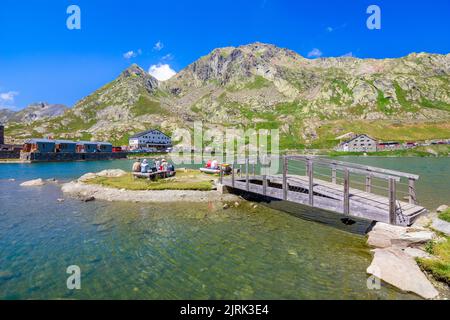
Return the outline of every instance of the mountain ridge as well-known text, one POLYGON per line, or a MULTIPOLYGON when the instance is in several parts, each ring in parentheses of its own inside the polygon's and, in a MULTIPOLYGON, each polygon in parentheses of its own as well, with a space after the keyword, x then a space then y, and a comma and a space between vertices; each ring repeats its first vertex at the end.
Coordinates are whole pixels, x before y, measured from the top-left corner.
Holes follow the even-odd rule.
MULTIPOLYGON (((450 55, 413 53, 401 58, 377 59, 362 59, 350 57, 307 59, 291 50, 257 42, 252 44, 235 47, 217 48, 192 63, 168 80, 163 82, 158 81, 137 65, 132 65, 123 71, 116 79, 79 101, 62 115, 47 121, 38 121, 26 126, 18 124, 7 125, 7 136, 21 139, 43 132, 66 138, 106 139, 125 144, 128 136, 139 131, 154 127, 170 133, 177 128, 192 128, 193 121, 203 121, 206 127, 222 128, 231 127, 280 128, 283 148, 297 148, 305 146, 324 146, 332 143, 330 135, 321 132, 321 128, 331 125, 332 131, 337 134, 348 129, 351 123, 367 123, 367 127, 382 126, 384 122, 405 125, 405 130, 415 130, 427 122, 423 137, 443 136, 448 128, 442 121, 450 118, 450 55), (420 124, 408 129, 414 123, 420 124)), ((411 132, 411 139, 416 136, 411 132)))
POLYGON ((31 123, 38 120, 44 119, 50 119, 54 117, 58 116, 64 113, 68 108, 67 106, 60 104, 50 104, 46 102, 37 102, 29 105, 23 109, 18 111, 14 111, 9 109, 0 109, 0 122, 20 122, 31 123))

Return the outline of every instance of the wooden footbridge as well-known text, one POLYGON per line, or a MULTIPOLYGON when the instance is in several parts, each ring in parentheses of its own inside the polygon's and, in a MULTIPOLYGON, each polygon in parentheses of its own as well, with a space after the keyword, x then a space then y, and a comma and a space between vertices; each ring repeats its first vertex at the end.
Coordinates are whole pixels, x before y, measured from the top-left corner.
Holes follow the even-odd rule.
POLYGON ((233 165, 232 175, 225 176, 221 171, 219 182, 226 187, 276 200, 282 200, 337 213, 345 216, 388 223, 396 225, 411 225, 417 217, 426 212, 425 208, 418 205, 415 185, 420 176, 412 174, 391 170, 317 157, 301 156, 285 156, 276 160, 280 165, 272 166, 273 160, 260 162, 256 160, 244 159, 233 165))

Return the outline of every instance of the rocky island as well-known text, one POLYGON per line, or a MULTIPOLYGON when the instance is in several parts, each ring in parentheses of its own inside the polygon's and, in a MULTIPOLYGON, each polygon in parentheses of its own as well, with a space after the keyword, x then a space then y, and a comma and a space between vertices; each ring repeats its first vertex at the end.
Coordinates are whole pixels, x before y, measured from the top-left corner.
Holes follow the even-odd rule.
POLYGON ((96 199, 110 201, 153 202, 159 203, 180 201, 187 202, 197 202, 220 201, 228 202, 233 201, 240 201, 240 198, 231 194, 223 194, 216 189, 214 181, 208 176, 200 175, 198 171, 183 169, 177 170, 177 176, 158 181, 149 181, 142 179, 134 179, 130 173, 117 169, 115 170, 105 170, 98 173, 89 173, 84 175, 77 180, 62 185, 63 192, 82 199, 96 199))

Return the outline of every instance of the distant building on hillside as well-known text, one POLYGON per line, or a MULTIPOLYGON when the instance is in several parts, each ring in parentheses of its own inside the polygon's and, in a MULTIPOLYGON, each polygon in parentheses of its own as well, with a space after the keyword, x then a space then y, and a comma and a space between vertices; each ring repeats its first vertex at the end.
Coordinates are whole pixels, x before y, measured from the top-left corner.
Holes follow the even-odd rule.
POLYGON ((145 149, 150 149, 163 150, 167 148, 172 147, 172 143, 171 138, 166 135, 160 131, 155 129, 152 129, 147 131, 141 132, 134 135, 129 138, 129 144, 130 150, 145 149))
POLYGON ((336 150, 338 151, 351 152, 376 152, 377 150, 377 141, 369 136, 365 134, 361 134, 356 136, 349 140, 343 142, 338 146, 336 150))

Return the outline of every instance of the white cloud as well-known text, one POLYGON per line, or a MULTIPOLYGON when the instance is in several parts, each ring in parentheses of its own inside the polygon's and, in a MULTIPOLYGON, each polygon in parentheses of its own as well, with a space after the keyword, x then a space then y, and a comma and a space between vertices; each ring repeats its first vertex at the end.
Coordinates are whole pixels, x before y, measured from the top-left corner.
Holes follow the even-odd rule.
POLYGON ((12 109, 16 109, 16 107, 14 105, 14 101, 16 96, 19 95, 19 92, 14 91, 10 91, 8 92, 4 92, 0 93, 0 107, 12 109))
POLYGON ((157 51, 159 51, 163 49, 164 48, 164 44, 160 41, 159 41, 154 45, 153 49, 157 51))
POLYGON ((152 65, 149 70, 149 74, 156 78, 157 80, 161 81, 165 81, 169 79, 175 75, 176 73, 170 66, 169 64, 161 64, 161 63, 156 65, 152 65))
POLYGON ((314 49, 310 51, 307 55, 309 58, 317 58, 322 56, 323 54, 319 49, 315 48, 314 49))
POLYGON ((134 58, 139 54, 137 53, 132 50, 130 51, 129 51, 123 54, 123 56, 125 59, 129 59, 134 58))
POLYGON ((18 95, 19 93, 14 91, 10 91, 8 92, 0 93, 0 100, 6 102, 14 102, 14 97, 18 95))
POLYGON ((333 32, 334 31, 333 27, 328 27, 325 29, 329 32, 333 32))

